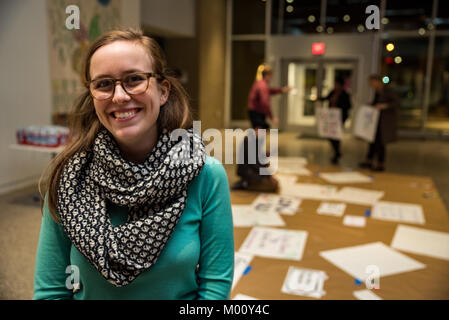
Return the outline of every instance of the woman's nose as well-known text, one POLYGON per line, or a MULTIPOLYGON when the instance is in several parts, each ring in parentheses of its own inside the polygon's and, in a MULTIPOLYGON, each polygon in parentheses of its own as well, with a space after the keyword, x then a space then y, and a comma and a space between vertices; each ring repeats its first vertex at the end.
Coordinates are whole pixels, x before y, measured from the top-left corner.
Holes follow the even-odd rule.
POLYGON ((116 83, 115 87, 115 91, 112 100, 113 103, 117 103, 118 104, 129 101, 130 99, 130 97, 126 92, 120 83, 116 83))

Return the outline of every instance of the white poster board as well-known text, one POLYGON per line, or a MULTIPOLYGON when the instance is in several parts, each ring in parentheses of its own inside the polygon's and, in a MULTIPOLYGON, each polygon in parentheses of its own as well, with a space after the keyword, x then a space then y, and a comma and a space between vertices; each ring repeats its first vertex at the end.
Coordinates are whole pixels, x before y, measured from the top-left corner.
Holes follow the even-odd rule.
POLYGON ((354 136, 361 138, 371 143, 375 140, 375 138, 377 131, 377 127, 379 119, 379 111, 374 107, 366 105, 362 105, 357 111, 354 124, 354 128, 353 132, 354 136))
POLYGON ((317 107, 315 114, 317 126, 318 134, 320 137, 329 138, 336 140, 341 140, 343 132, 342 127, 341 109, 337 108, 331 108, 317 107))
POLYGON ((308 234, 308 231, 282 229, 263 227, 254 227, 250 232, 240 248, 239 252, 268 258, 293 260, 300 261, 302 258, 308 234))

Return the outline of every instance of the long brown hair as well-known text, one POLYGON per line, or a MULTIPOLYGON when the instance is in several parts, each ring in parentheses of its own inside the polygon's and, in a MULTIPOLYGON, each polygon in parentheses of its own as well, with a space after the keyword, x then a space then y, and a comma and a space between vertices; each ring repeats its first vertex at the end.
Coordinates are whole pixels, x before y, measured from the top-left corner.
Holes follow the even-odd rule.
POLYGON ((75 102, 69 114, 68 121, 70 136, 63 151, 56 156, 41 176, 39 183, 39 189, 41 196, 41 207, 43 211, 44 197, 48 195, 48 208, 53 219, 58 222, 59 218, 57 214, 57 191, 61 173, 68 160, 77 153, 83 151, 89 152, 95 138, 102 126, 95 112, 93 101, 88 88, 88 84, 90 80, 90 65, 93 54, 101 47, 116 41, 129 41, 138 43, 146 49, 153 65, 153 72, 162 75, 162 79, 158 79, 159 83, 165 79, 170 82, 170 92, 167 101, 161 109, 157 120, 158 130, 165 129, 171 131, 177 128, 190 128, 192 124, 192 116, 190 111, 188 95, 178 80, 167 73, 167 64, 162 51, 157 42, 153 39, 144 35, 140 30, 127 29, 111 31, 101 36, 91 44, 84 59, 82 80, 85 85, 85 89, 75 102))

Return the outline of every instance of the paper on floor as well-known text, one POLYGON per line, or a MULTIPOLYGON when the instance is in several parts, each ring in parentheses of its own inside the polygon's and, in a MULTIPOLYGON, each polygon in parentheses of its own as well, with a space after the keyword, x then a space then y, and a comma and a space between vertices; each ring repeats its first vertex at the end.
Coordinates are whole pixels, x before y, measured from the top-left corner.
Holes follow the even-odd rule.
POLYGON ((357 299, 362 300, 384 300, 370 290, 366 289, 367 290, 358 290, 353 292, 353 294, 357 299))
POLYGON ((234 274, 232 288, 236 285, 253 258, 253 255, 239 252, 235 252, 234 259, 235 259, 234 270, 234 274))
POLYGON ((324 286, 324 281, 328 279, 326 272, 308 269, 297 268, 292 266, 289 269, 281 290, 284 293, 297 295, 309 297, 320 298, 327 293, 323 290, 324 286))
POLYGON ((277 180, 278 180, 281 190, 283 186, 284 187, 287 187, 291 185, 296 183, 297 179, 298 179, 297 176, 289 174, 276 174, 272 176, 277 180))
POLYGON ((383 201, 379 201, 373 206, 371 214, 371 218, 390 221, 395 221, 409 223, 424 224, 425 220, 422 207, 421 205, 412 204, 395 202, 383 201))
POLYGON ((239 251, 240 252, 251 254, 263 257, 294 260, 300 261, 302 257, 308 233, 307 231, 291 230, 283 230, 274 228, 260 227, 254 227, 246 238, 239 251))
POLYGON ((270 162, 270 170, 275 173, 279 173, 290 174, 310 176, 312 174, 310 170, 307 169, 303 166, 307 165, 307 159, 299 157, 278 157, 277 159, 273 158, 270 162))
POLYGON ((282 164, 292 164, 302 166, 304 166, 308 164, 308 160, 306 158, 302 157, 277 157, 278 162, 282 164))
POLYGON ((343 224, 347 226, 358 227, 365 227, 366 223, 366 219, 365 217, 357 216, 347 215, 344 217, 343 224))
POLYGON ((365 189, 349 187, 343 187, 334 195, 333 200, 338 201, 363 205, 367 205, 371 206, 375 204, 379 199, 383 197, 385 191, 380 191, 365 189))
POLYGON ((261 194, 252 202, 251 207, 256 211, 270 211, 290 215, 294 215, 298 209, 301 203, 301 198, 294 196, 282 196, 271 194, 261 194))
POLYGON ((337 188, 333 186, 316 184, 306 183, 296 183, 288 186, 288 188, 281 188, 281 195, 288 196, 297 196, 303 199, 322 200, 332 200, 337 192, 337 188))
POLYGON ((319 252, 320 256, 327 260, 353 277, 361 281, 365 281, 368 277, 372 278, 375 274, 372 270, 377 270, 381 281, 382 277, 407 272, 423 269, 425 265, 389 247, 381 242, 376 242, 368 244, 319 252))
POLYGON ((351 183, 368 183, 372 182, 372 178, 368 176, 362 174, 358 172, 338 172, 334 173, 320 173, 320 177, 330 183, 340 184, 351 183))
POLYGON ((291 187, 290 186, 295 184, 298 178, 294 175, 282 174, 278 174, 274 175, 274 177, 279 183, 279 193, 283 195, 283 191, 287 190, 291 187))
POLYGON ((256 215, 252 212, 251 211, 251 206, 249 205, 232 205, 232 211, 233 223, 234 227, 250 227, 256 225, 257 221, 257 219, 256 215))
POLYGON ((338 203, 322 202, 317 210, 317 213, 320 214, 324 215, 341 216, 343 215, 346 208, 346 204, 342 203, 338 203))
POLYGON ((271 211, 257 211, 253 209, 251 205, 232 205, 233 221, 234 227, 249 227, 258 225, 267 226, 285 226, 285 222, 277 212, 271 211))
POLYGON ((445 260, 449 260, 449 233, 442 232, 407 226, 399 225, 396 230, 391 245, 393 248, 415 254, 433 257, 445 260))
POLYGON ((306 168, 302 167, 290 167, 280 166, 279 168, 278 166, 277 172, 283 174, 291 174, 303 176, 311 176, 312 174, 312 172, 306 168))

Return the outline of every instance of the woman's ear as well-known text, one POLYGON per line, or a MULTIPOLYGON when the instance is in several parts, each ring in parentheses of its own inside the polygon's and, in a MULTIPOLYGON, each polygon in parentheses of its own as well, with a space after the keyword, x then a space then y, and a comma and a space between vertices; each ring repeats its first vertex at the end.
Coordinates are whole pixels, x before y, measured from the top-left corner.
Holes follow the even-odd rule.
POLYGON ((162 106, 167 102, 170 92, 171 85, 169 81, 165 79, 161 82, 160 86, 161 92, 160 101, 160 105, 162 106))

